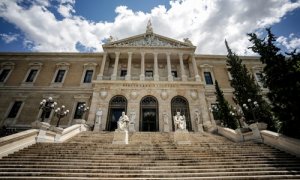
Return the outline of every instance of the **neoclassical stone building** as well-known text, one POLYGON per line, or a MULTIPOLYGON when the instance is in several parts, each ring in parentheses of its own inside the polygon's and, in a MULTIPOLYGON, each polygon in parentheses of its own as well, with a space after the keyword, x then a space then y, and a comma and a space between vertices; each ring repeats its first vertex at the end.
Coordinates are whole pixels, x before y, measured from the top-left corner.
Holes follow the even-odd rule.
MULTIPOLYGON (((31 123, 42 116, 38 106, 41 100, 51 96, 60 105, 64 104, 71 112, 61 122, 62 128, 75 124, 77 119, 86 119, 88 124, 98 130, 105 130, 112 131, 116 129, 118 119, 123 111, 130 117, 132 126, 135 131, 155 131, 168 132, 174 129, 172 118, 177 111, 186 117, 188 131, 198 131, 200 126, 210 132, 217 126, 209 107, 215 102, 214 87, 214 79, 218 81, 227 99, 232 103, 232 89, 230 85, 230 75, 227 70, 226 61, 226 56, 216 55, 201 55, 195 54, 196 47, 187 39, 179 41, 153 33, 151 26, 147 26, 146 33, 115 41, 111 40, 103 46, 104 52, 100 53, 0 53, 0 127, 4 125, 9 128, 26 129, 31 128, 31 123), (91 107, 83 117, 78 116, 77 108, 84 103, 91 107), (98 111, 101 121, 95 124, 96 115, 98 111)), ((248 68, 255 76, 258 82, 261 75, 262 65, 257 57, 241 57, 248 68)), ((46 121, 54 125, 57 121, 53 112, 46 114, 46 121)))

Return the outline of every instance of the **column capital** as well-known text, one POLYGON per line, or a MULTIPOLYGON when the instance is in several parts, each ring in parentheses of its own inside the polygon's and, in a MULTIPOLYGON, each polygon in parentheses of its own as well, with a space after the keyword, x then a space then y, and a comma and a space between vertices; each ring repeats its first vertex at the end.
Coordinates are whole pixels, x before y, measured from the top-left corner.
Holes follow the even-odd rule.
POLYGON ((178 53, 179 57, 183 57, 183 53, 181 52, 178 53))
POLYGON ((132 52, 128 52, 128 56, 129 54, 130 56, 134 53, 132 52))
POLYGON ((115 52, 115 55, 118 56, 120 55, 120 52, 115 52))
POLYGON ((165 54, 168 56, 172 55, 171 54, 171 52, 166 52, 165 54))
POLYGON ((156 57, 158 54, 158 52, 153 52, 153 53, 156 57))
POLYGON ((146 52, 142 51, 143 52, 140 52, 142 56, 145 56, 146 52))

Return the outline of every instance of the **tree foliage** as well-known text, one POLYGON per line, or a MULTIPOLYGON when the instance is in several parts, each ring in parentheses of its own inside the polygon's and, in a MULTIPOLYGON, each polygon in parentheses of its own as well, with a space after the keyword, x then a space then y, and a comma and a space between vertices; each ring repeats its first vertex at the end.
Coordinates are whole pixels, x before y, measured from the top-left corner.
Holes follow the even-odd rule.
POLYGON ((217 81, 215 81, 215 88, 216 92, 215 92, 217 99, 217 106, 218 112, 219 114, 221 119, 220 119, 224 126, 232 129, 236 129, 237 127, 237 121, 235 117, 230 114, 230 110, 231 112, 233 109, 229 104, 227 100, 224 97, 224 95, 222 91, 219 86, 217 81))
POLYGON ((243 110, 247 123, 251 123, 255 121, 264 122, 268 124, 268 128, 275 131, 275 125, 270 108, 269 104, 264 100, 259 86, 255 83, 254 76, 251 74, 249 72, 245 65, 246 64, 242 64, 242 59, 234 53, 233 53, 228 45, 225 39, 225 44, 228 52, 227 59, 227 64, 229 67, 229 71, 232 77, 231 85, 234 89, 233 93, 235 97, 236 102, 243 110), (253 108, 253 102, 256 101, 259 106, 258 108, 253 108), (249 108, 242 107, 245 103, 249 108), (251 102, 248 102, 248 99, 251 99, 251 102))
POLYGON ((300 52, 296 53, 296 50, 290 53, 282 54, 280 48, 276 47, 274 43, 276 41, 276 37, 272 33, 270 29, 266 29, 267 31, 267 37, 261 39, 254 33, 249 34, 250 40, 254 45, 250 48, 261 56, 260 59, 263 64, 265 64, 264 71, 265 75, 265 84, 269 89, 268 97, 272 104, 272 109, 274 113, 279 119, 281 122, 281 126, 280 131, 284 134, 294 137, 300 138, 300 52))

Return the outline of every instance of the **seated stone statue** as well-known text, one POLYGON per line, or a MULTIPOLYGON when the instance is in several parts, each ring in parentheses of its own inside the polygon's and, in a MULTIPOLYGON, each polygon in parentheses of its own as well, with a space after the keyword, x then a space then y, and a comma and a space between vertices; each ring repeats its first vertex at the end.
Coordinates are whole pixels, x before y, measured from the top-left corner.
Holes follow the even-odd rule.
POLYGON ((180 112, 177 112, 176 116, 173 117, 174 124, 175 128, 175 132, 177 130, 186 130, 186 122, 184 114, 182 117, 180 114, 180 112))
POLYGON ((118 129, 116 130, 123 131, 128 130, 129 119, 127 115, 126 116, 125 112, 122 112, 122 116, 119 118, 118 125, 118 129))

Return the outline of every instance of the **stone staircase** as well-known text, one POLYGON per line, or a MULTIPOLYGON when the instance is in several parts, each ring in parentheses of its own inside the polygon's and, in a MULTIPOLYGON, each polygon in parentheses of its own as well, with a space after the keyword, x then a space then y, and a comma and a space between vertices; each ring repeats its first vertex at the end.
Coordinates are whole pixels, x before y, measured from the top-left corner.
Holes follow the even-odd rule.
POLYGON ((191 145, 176 145, 173 141, 174 133, 154 133, 138 132, 129 134, 129 145, 120 145, 112 144, 113 137, 113 133, 109 132, 94 133, 92 132, 85 132, 76 136, 67 142, 54 144, 42 143, 38 143, 11 155, 7 156, 0 160, 0 179, 113 179, 300 179, 300 159, 263 144, 251 142, 243 143, 234 143, 220 136, 205 133, 201 134, 197 133, 190 133, 191 145))

